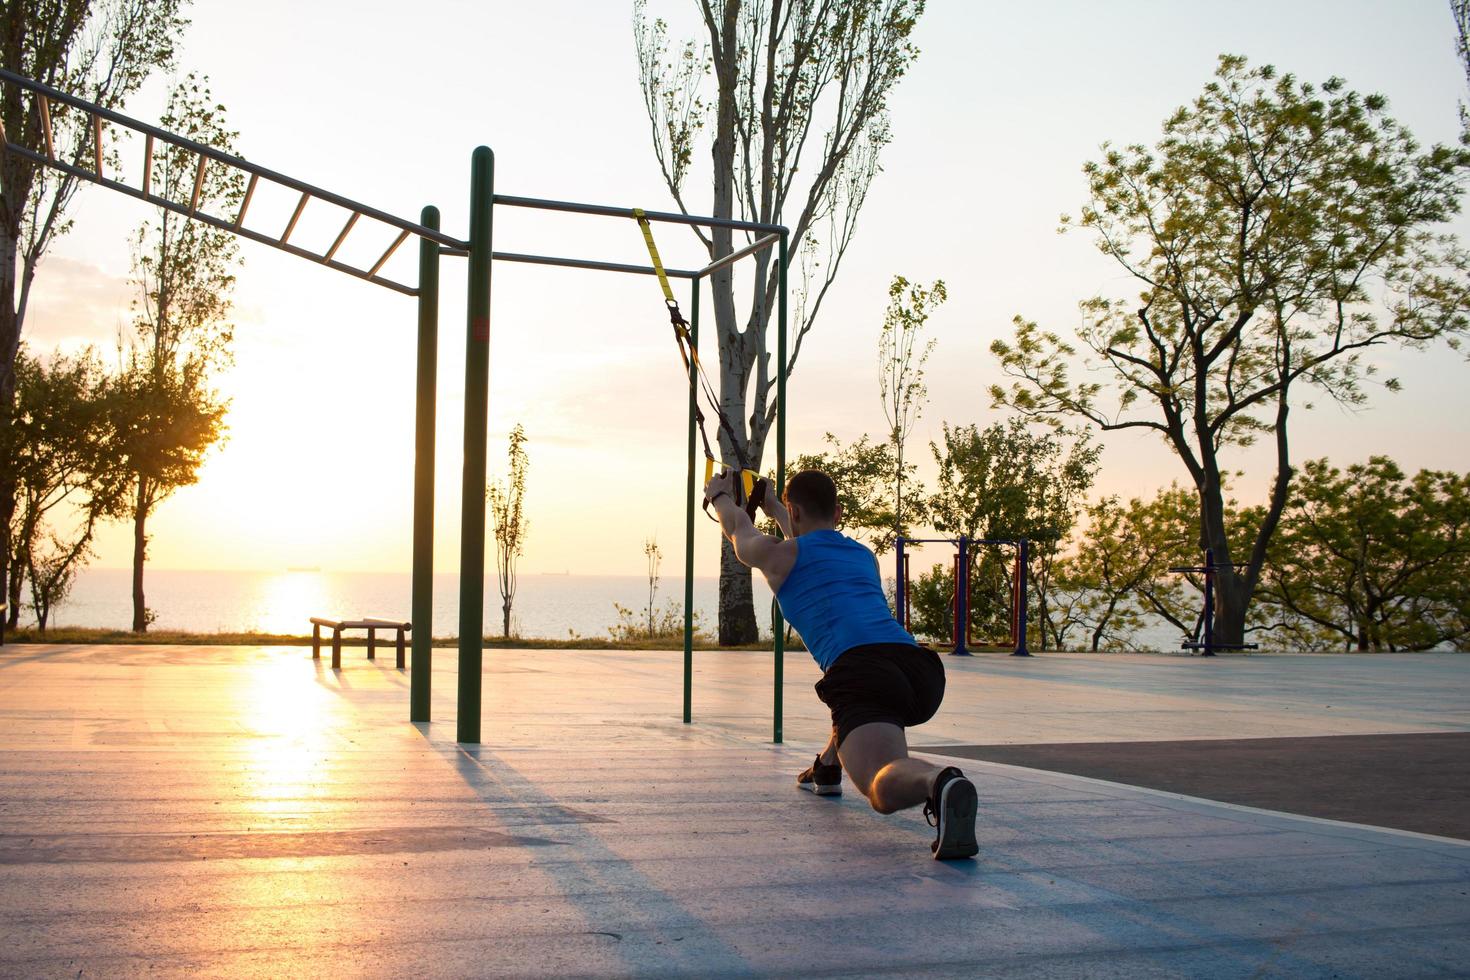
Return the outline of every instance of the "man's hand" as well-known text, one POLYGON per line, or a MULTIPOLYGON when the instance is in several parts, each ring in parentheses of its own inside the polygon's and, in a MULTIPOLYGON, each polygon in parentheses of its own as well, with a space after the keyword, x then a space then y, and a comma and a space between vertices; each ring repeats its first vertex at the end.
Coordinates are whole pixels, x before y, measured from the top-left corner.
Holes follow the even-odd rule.
POLYGON ((766 492, 761 502, 761 510, 771 519, 775 521, 785 538, 789 539, 795 536, 788 511, 776 493, 773 482, 763 478, 762 482, 766 483, 766 492))
POLYGON ((704 489, 705 502, 713 502, 714 498, 721 493, 727 494, 733 502, 736 498, 735 487, 740 474, 729 471, 722 471, 710 479, 704 489))

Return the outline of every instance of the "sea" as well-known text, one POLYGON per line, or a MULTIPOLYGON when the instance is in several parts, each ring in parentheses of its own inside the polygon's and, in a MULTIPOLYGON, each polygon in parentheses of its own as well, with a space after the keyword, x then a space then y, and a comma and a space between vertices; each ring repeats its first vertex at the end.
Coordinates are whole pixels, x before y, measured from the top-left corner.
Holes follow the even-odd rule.
MULTIPOLYGON (((311 632, 310 617, 411 620, 411 576, 407 573, 342 572, 300 568, 272 572, 149 570, 145 574, 146 605, 156 613, 153 629, 203 633, 252 632, 301 635, 311 632)), ((520 574, 512 607, 512 632, 524 638, 563 639, 572 637, 605 638, 619 620, 617 604, 632 609, 646 622, 649 585, 647 577, 564 574, 520 574)), ((94 568, 81 571, 69 597, 53 613, 49 626, 127 629, 132 623, 131 570, 94 568)), ((459 575, 442 572, 433 576, 433 636, 458 635, 459 575)), ((716 632, 718 579, 694 578, 694 605, 705 632, 716 632)), ((497 637, 502 631, 501 598, 493 575, 485 583, 484 634, 497 637)), ((683 577, 660 579, 654 605, 661 611, 670 603, 682 611, 683 577)), ((771 594, 757 575, 753 583, 757 616, 769 637, 771 594)), ((22 611, 21 625, 30 623, 29 609, 22 611)))

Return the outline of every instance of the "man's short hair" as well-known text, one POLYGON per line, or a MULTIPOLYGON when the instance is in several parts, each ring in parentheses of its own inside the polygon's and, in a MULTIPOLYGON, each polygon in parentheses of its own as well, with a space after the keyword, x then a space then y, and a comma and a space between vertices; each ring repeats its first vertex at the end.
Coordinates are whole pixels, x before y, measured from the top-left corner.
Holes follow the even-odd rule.
POLYGON ((837 507, 837 491, 834 483, 829 476, 818 470, 803 470, 792 476, 785 488, 787 503, 796 505, 813 518, 826 523, 835 519, 837 507))

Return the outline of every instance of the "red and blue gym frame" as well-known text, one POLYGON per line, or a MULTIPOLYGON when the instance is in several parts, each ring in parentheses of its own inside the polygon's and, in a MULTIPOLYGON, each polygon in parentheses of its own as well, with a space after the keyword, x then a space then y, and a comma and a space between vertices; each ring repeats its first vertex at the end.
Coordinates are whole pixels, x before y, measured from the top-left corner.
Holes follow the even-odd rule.
POLYGON ((1030 657, 1026 642, 1027 624, 1027 603, 1028 540, 1024 539, 934 538, 898 537, 895 542, 896 564, 896 586, 895 593, 896 617, 906 630, 910 628, 909 565, 911 556, 905 546, 920 544, 945 544, 955 547, 953 612, 952 655, 970 656, 969 646, 975 644, 970 632, 969 588, 970 583, 971 549, 976 546, 1009 546, 1014 548, 1014 565, 1012 577, 1010 626, 1012 633, 1007 644, 1013 647, 1011 656, 1030 657))

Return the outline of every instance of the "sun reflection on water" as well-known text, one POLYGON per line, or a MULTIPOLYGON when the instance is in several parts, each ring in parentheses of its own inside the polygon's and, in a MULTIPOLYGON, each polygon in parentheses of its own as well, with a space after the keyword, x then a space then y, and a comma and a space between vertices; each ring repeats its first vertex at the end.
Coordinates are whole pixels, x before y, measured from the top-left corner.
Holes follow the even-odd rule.
POLYGON ((264 632, 298 634, 309 627, 309 618, 336 615, 332 610, 330 591, 322 573, 314 571, 290 571, 274 575, 261 584, 256 628, 264 632))

